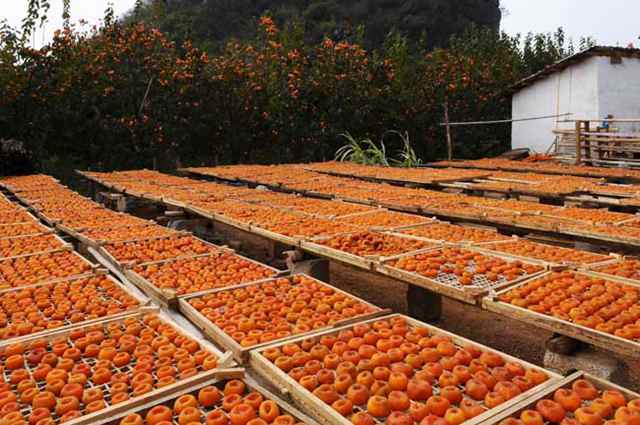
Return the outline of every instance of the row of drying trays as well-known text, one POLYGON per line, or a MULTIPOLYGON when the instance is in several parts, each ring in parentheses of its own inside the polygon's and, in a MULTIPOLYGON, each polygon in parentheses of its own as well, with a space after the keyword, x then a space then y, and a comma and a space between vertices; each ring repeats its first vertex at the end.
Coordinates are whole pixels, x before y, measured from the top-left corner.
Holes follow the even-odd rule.
MULTIPOLYGON (((383 178, 365 179, 359 174, 330 172, 323 168, 295 165, 275 166, 235 166, 208 168, 189 168, 182 171, 193 175, 254 186, 261 185, 279 191, 302 194, 306 196, 325 198, 385 207, 393 210, 441 216, 457 220, 469 220, 494 225, 507 226, 530 231, 557 233, 564 236, 585 238, 606 243, 619 244, 636 247, 640 245, 640 232, 636 226, 639 222, 638 214, 608 212, 607 218, 578 218, 564 215, 566 208, 512 199, 491 199, 465 194, 454 194, 420 188, 399 187, 403 181, 391 181, 383 178), (335 192, 326 188, 326 184, 355 188, 355 182, 364 187, 357 190, 335 192)), ((432 169, 434 173, 447 170, 432 169)), ((581 213, 589 209, 580 208, 581 213)), ((450 183, 437 183, 444 186, 450 183)))
MULTIPOLYGON (((330 368, 329 363, 330 359, 322 356, 324 368, 315 370, 318 366, 318 359, 313 357, 319 351, 323 351, 321 347, 332 348, 333 353, 338 353, 337 343, 350 336, 348 343, 356 344, 354 335, 361 335, 366 338, 372 329, 378 330, 379 334, 399 335, 405 335, 405 341, 415 341, 416 336, 426 337, 431 335, 431 341, 425 341, 424 344, 435 343, 436 351, 439 347, 443 353, 453 350, 450 354, 469 353, 474 357, 476 366, 483 365, 493 371, 498 368, 501 361, 507 361, 511 365, 520 365, 523 372, 540 382, 532 388, 523 391, 498 407, 491 408, 480 414, 465 422, 470 423, 478 423, 483 422, 494 423, 508 414, 515 414, 517 410, 525 409, 536 400, 547 396, 559 388, 571 385, 582 376, 577 374, 565 379, 534 366, 510 357, 489 348, 463 339, 435 328, 398 315, 388 315, 383 311, 347 295, 328 285, 314 280, 313 284, 321 286, 327 290, 334 291, 364 305, 369 312, 361 315, 352 324, 348 321, 336 322, 330 326, 292 336, 288 336, 278 341, 255 345, 249 350, 238 349, 238 344, 229 338, 227 334, 204 316, 193 306, 193 300, 200 296, 205 299, 211 295, 238 292, 242 297, 246 296, 247 288, 262 287, 269 287, 274 284, 274 279, 267 279, 261 282, 251 282, 223 289, 206 291, 200 294, 193 294, 180 300, 178 307, 189 318, 206 330, 206 334, 223 347, 231 349, 234 354, 235 359, 241 363, 248 363, 262 377, 281 388, 287 389, 292 399, 301 407, 322 423, 347 423, 346 419, 324 404, 320 399, 323 398, 327 401, 337 397, 332 403, 336 409, 340 409, 349 404, 350 398, 341 393, 334 391, 329 391, 328 387, 320 386, 313 392, 306 388, 297 381, 292 378, 293 373, 283 373, 284 369, 291 372, 295 370, 289 362, 306 360, 297 369, 310 368, 306 371, 296 371, 303 374, 298 380, 305 383, 314 379, 306 379, 316 374, 320 377, 320 370, 326 370, 330 368), (290 357, 283 354, 297 350, 310 352, 307 356, 297 355, 294 351, 290 357), (407 327, 404 334, 401 329, 395 330, 402 323, 407 327), (453 342, 453 348, 446 343, 453 342), (550 379, 542 379, 541 376, 546 376, 550 379), (496 361, 496 354, 501 360, 496 361), (406 332, 407 328, 414 332, 406 332), (390 332, 385 333, 385 329, 390 332)), ((138 325, 153 327, 157 330, 159 325, 150 318, 149 314, 157 314, 161 323, 167 323, 179 334, 195 340, 200 348, 205 348, 220 361, 215 362, 216 368, 211 368, 207 371, 198 371, 191 376, 178 380, 160 388, 149 391, 125 401, 111 404, 116 394, 108 393, 113 386, 102 383, 102 387, 108 392, 107 400, 101 409, 72 419, 69 423, 118 423, 120 416, 132 421, 137 420, 135 416, 129 416, 134 412, 141 412, 145 415, 159 414, 171 414, 175 423, 188 423, 181 416, 197 415, 201 419, 205 414, 215 418, 222 416, 229 416, 233 423, 246 423, 237 415, 231 418, 231 413, 243 413, 250 419, 254 413, 235 411, 231 408, 225 410, 224 402, 227 398, 231 399, 234 391, 231 387, 237 384, 238 379, 245 379, 246 383, 245 393, 250 391, 261 393, 265 397, 276 400, 280 407, 282 412, 287 412, 300 421, 307 423, 315 423, 311 419, 280 400, 263 388, 249 377, 243 378, 243 371, 239 369, 227 369, 232 365, 223 354, 205 340, 187 331, 168 317, 169 312, 150 307, 142 307, 131 312, 67 325, 55 330, 46 330, 32 335, 12 338, 2 343, 5 369, 11 369, 7 364, 15 361, 15 355, 21 355, 20 350, 36 340, 41 348, 43 339, 49 342, 48 348, 53 352, 60 350, 59 345, 63 336, 73 349, 78 346, 79 338, 90 337, 95 338, 95 334, 90 334, 100 327, 112 333, 124 328, 125 334, 138 325), (207 393, 215 393, 211 386, 216 386, 225 393, 228 385, 229 391, 224 398, 215 402, 208 400, 204 401, 207 393), (193 409, 179 412, 177 405, 186 404, 200 411, 196 413, 193 409), (153 407, 160 404, 174 407, 173 412, 153 407), (200 393, 200 388, 208 388, 207 392, 200 393), (111 325, 115 323, 119 323, 120 328, 111 325), (138 318, 144 318, 140 321, 134 322, 138 318), (234 385, 230 384, 232 380, 234 385)), ((615 389, 621 392, 626 400, 636 399, 638 395, 592 377, 586 377, 589 381, 594 383, 600 391, 615 389)), ((381 400, 375 399, 368 408, 360 405, 352 406, 359 420, 367 420, 367 416, 361 413, 366 410, 377 411, 382 408, 384 413, 384 402, 381 407, 374 402, 381 400)), ((14 417, 18 414, 41 414, 42 410, 38 412, 31 406, 21 403, 20 410, 14 417)), ((63 278, 54 281, 45 282, 37 285, 67 285, 71 278, 63 278)), ((140 307, 144 302, 144 297, 135 296, 135 291, 121 283, 117 283, 126 292, 131 292, 131 296, 140 301, 140 307)), ((450 413, 449 421, 460 420, 460 410, 453 409, 450 413)), ((297 277, 275 278, 285 286, 291 284, 291 280, 297 277), (283 279, 289 282, 282 282, 283 279)), ((12 376, 9 376, 10 388, 18 391, 22 390, 19 380, 13 387, 12 376)), ((438 386, 447 382, 443 378, 438 380, 434 387, 435 392, 439 393, 442 388, 438 386)), ((388 417, 400 420, 402 414, 395 414, 388 417)), ((381 417, 372 418, 376 423, 380 423, 385 418, 381 417)), ((352 373, 347 364, 343 364, 347 374, 352 373)), ((417 358, 408 356, 404 358, 415 362, 417 358)), ((122 270, 126 270, 130 264, 121 265, 122 270)), ((343 352, 343 358, 347 358, 344 353, 349 352, 352 357, 351 349, 343 352)), ((171 341, 175 341, 176 334, 172 332, 167 332, 174 337, 171 341)), ((82 354, 75 359, 86 360, 82 354)), ((411 402, 414 407, 423 404, 411 402)), ((264 416, 267 420, 270 416, 268 411, 264 416)), ((419 415, 425 412, 412 412, 412 414, 419 415)), ((417 396, 417 400, 425 400, 421 396, 417 396)), ((262 417, 261 410, 257 408, 258 414, 262 417)), ((485 399, 478 404, 487 404, 485 399)), ((438 401, 442 402, 441 398, 436 398, 434 402, 438 401)), ((467 363, 472 364, 473 360, 468 359, 467 363)), ((368 375, 358 374, 357 378, 368 375)), ((470 400, 469 396, 465 395, 465 400, 470 400)), ((505 385, 507 389, 515 387, 505 385)), ((449 375, 441 373, 441 377, 449 375)), ((125 368, 118 366, 120 371, 125 368)), ((307 277, 301 277, 305 279, 313 280, 307 277)), ((392 355, 397 355, 397 349, 392 355)), ((90 381, 90 386, 96 382, 90 381)), ((436 405, 432 411, 437 411, 436 405)), ((198 369, 202 366, 198 362, 198 369)), ((468 402, 465 406, 473 404, 468 402)), ((390 356, 393 351, 388 351, 390 356)), ((104 357, 109 357, 107 352, 104 357)), ((390 418, 387 423, 392 423, 390 418)), ((83 278, 89 279, 88 275, 83 278)), ((433 355, 432 350, 428 352, 433 355)), ((143 290, 148 289, 142 286, 143 290)), ((186 346, 185 341, 181 342, 186 346)), ((273 287, 268 290, 273 291, 273 287)))
MULTIPOLYGON (((505 243, 524 244, 531 242, 516 239, 496 240, 491 250, 485 243, 471 244, 452 244, 418 237, 413 239, 423 240, 430 244, 426 249, 402 254, 395 258, 376 258, 359 256, 328 247, 317 240, 296 239, 215 213, 205 211, 182 204, 183 209, 264 237, 296 245, 311 253, 385 275, 404 282, 426 288, 440 294, 472 304, 481 304, 487 309, 552 331, 561 333, 600 347, 626 355, 638 353, 640 338, 636 324, 638 314, 636 301, 633 308, 633 319, 613 328, 607 324, 595 323, 582 317, 571 317, 567 312, 553 314, 550 308, 545 311, 536 310, 507 300, 511 291, 526 290, 534 283, 554 279, 560 271, 565 270, 563 277, 581 281, 585 280, 593 285, 601 285, 603 280, 610 285, 618 285, 624 288, 639 288, 640 284, 637 280, 606 274, 599 270, 603 268, 622 265, 634 261, 614 256, 592 255, 592 264, 566 263, 554 263, 505 254, 494 246, 505 243), (516 278, 491 281, 484 276, 476 276, 470 285, 461 284, 461 279, 453 274, 439 275, 431 277, 397 266, 399 260, 432 255, 436 252, 446 252, 457 247, 471 254, 528 267, 531 272, 516 278)), ((139 193, 131 194, 121 182, 119 190, 131 195, 173 206, 178 205, 175 200, 139 193)), ((145 280, 133 271, 132 279, 145 286, 145 280)), ((396 231, 389 234, 407 238, 396 231)), ((592 316, 590 311, 581 316, 592 316)), ((99 183, 109 185, 104 180, 99 183)))

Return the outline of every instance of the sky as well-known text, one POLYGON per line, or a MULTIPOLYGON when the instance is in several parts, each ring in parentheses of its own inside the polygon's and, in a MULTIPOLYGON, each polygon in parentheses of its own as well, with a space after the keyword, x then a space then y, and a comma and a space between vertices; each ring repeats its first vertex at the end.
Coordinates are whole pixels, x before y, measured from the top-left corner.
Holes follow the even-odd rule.
MULTIPOLYGON (((76 24, 78 20, 83 19, 89 23, 89 27, 95 24, 99 24, 109 3, 112 3, 116 16, 121 16, 135 5, 135 0, 71 0, 71 21, 76 24)), ((49 22, 45 24, 44 29, 39 28, 35 37, 36 46, 40 47, 44 41, 49 41, 52 37, 55 30, 61 28, 63 23, 62 16, 62 0, 49 0, 51 7, 48 14, 49 22)), ((5 18, 12 27, 20 27, 22 20, 26 15, 28 0, 0 0, 0 20, 5 18)))
POLYGON ((638 20, 640 13, 640 1, 634 0, 501 0, 501 6, 507 9, 507 13, 502 22, 502 29, 509 34, 526 33, 530 31, 537 32, 554 32, 557 28, 562 27, 568 35, 577 42, 582 36, 592 36, 598 44, 605 45, 626 47, 629 43, 634 43, 635 47, 640 47, 640 24, 638 20))
MULTIPOLYGON (((640 25, 637 20, 640 15, 640 0, 501 0, 501 4, 508 12, 503 19, 502 26, 503 30, 510 34, 533 32, 552 32, 562 25, 568 35, 577 41, 583 36, 593 36, 600 45, 625 46, 632 42, 640 48, 640 25)), ((92 24, 97 24, 103 16, 109 0, 71 0, 71 14, 73 22, 82 18, 92 24)), ((41 46, 42 42, 50 40, 54 30, 62 26, 62 0, 50 0, 51 4, 50 18, 44 29, 39 29, 35 37, 36 46, 41 46)), ((5 19, 13 26, 20 26, 22 18, 25 16, 27 0, 0 0, 0 19, 5 19)), ((135 0, 111 0, 118 17, 133 7, 135 0)))

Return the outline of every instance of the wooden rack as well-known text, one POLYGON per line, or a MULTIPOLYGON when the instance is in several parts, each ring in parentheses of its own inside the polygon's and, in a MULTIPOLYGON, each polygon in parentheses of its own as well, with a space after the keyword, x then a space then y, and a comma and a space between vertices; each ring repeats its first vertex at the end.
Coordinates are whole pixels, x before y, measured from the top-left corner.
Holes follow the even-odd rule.
MULTIPOLYGON (((557 318, 551 315, 535 312, 529 309, 510 304, 499 300, 500 295, 525 285, 532 281, 542 279, 550 275, 547 273, 522 281, 518 284, 489 295, 483 299, 483 307, 490 311, 522 322, 585 342, 594 346, 628 356, 636 357, 640 356, 640 344, 636 341, 626 339, 607 333, 571 322, 557 318)), ((590 272, 575 272, 579 274, 593 277, 606 278, 590 272)), ((606 279, 622 283, 626 282, 607 275, 606 279)))
POLYGON ((537 402, 544 399, 552 399, 554 394, 558 389, 565 388, 570 389, 572 384, 576 381, 581 379, 585 379, 593 384, 599 391, 612 390, 620 391, 625 397, 629 401, 640 397, 640 394, 636 393, 607 381, 584 372, 576 372, 561 381, 546 387, 541 391, 535 395, 519 403, 515 404, 492 417, 482 422, 481 425, 492 425, 502 423, 503 420, 513 417, 518 417, 521 412, 526 409, 534 409, 537 402))
MULTIPOLYGON (((618 165, 631 166, 640 166, 640 159, 635 158, 636 154, 640 154, 640 133, 621 132, 617 129, 604 130, 596 125, 603 122, 602 118, 596 120, 579 120, 573 121, 575 125, 574 137, 575 139, 575 163, 579 165, 583 163, 618 165)), ((640 119, 611 119, 606 121, 612 124, 616 123, 627 124, 631 124, 640 123, 640 119)))
MULTIPOLYGON (((317 422, 283 400, 279 398, 246 374, 245 370, 241 368, 232 368, 228 369, 218 369, 204 375, 195 377, 179 386, 174 384, 170 391, 159 392, 155 397, 147 397, 139 399, 136 403, 129 403, 118 409, 112 409, 108 412, 99 414, 92 418, 90 422, 84 421, 79 424, 110 425, 118 425, 123 418, 130 414, 143 414, 152 408, 159 405, 173 406, 177 398, 187 394, 191 394, 197 397, 199 390, 205 387, 214 386, 222 390, 225 384, 231 380, 241 380, 246 384, 247 390, 261 394, 265 399, 274 401, 280 407, 283 414, 289 414, 299 423, 311 425, 318 425, 317 422)), ((203 413, 207 413, 220 408, 220 402, 207 408, 203 413)), ((176 417, 173 423, 178 423, 176 417)))
MULTIPOLYGON (((179 300, 179 308, 182 314, 185 316, 213 341, 233 353, 236 360, 243 363, 248 360, 250 351, 303 336, 309 336, 322 331, 347 325, 352 323, 390 314, 390 310, 383 310, 378 307, 326 283, 317 280, 305 275, 298 275, 315 281, 319 284, 332 289, 336 292, 367 305, 373 311, 361 315, 339 321, 331 325, 321 328, 311 330, 301 334, 297 334, 248 347, 243 347, 230 336, 221 328, 212 322, 199 311, 191 305, 190 300, 214 293, 227 292, 249 287, 261 285, 272 282, 278 278, 265 279, 265 280, 247 283, 226 288, 208 290, 182 297, 179 300)), ((285 277, 283 279, 291 279, 297 275, 285 277)))
MULTIPOLYGON (((255 350, 251 352, 250 364, 257 373, 279 387, 283 393, 289 394, 297 404, 313 414, 316 418, 321 418, 323 423, 334 425, 347 425, 351 422, 328 406, 304 387, 266 358, 262 353, 271 348, 276 348, 288 343, 300 342, 309 337, 301 337, 287 342, 270 345, 260 350, 255 350)), ((473 345, 484 351, 498 354, 508 361, 512 361, 532 369, 545 372, 549 376, 549 380, 521 394, 513 399, 466 422, 465 425, 474 425, 479 424, 507 408, 534 395, 539 391, 560 380, 560 376, 537 366, 512 357, 498 351, 408 317, 397 314, 358 323, 361 324, 371 324, 377 321, 401 317, 405 319, 410 326, 428 329, 431 334, 447 337, 457 346, 473 345)), ((311 337, 319 340, 324 335, 338 335, 340 331, 352 329, 353 325, 315 334, 311 337)))

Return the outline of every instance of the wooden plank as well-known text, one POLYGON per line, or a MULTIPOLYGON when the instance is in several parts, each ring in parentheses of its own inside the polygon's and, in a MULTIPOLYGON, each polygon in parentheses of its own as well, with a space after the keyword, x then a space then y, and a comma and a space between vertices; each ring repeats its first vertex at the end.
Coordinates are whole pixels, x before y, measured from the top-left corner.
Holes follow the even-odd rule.
MULTIPOLYGON (((180 238, 180 237, 191 236, 198 241, 198 242, 207 246, 213 250, 234 252, 230 249, 221 247, 192 235, 187 232, 178 232, 174 235, 166 236, 155 236, 147 238, 142 238, 125 241, 120 241, 107 244, 101 244, 96 250, 112 265, 122 272, 133 267, 143 262, 134 260, 123 262, 114 257, 108 249, 115 244, 121 245, 124 244, 134 244, 138 242, 155 241, 180 238)), ((204 254, 186 254, 178 256, 164 259, 167 260, 177 260, 201 257, 204 254)))
MULTIPOLYGON (((640 342, 636 342, 570 322, 545 314, 539 313, 498 300, 499 296, 514 289, 525 285, 531 281, 545 277, 549 274, 544 274, 524 281, 514 286, 488 296, 481 301, 484 309, 543 329, 558 333, 619 354, 640 358, 640 342)), ((590 274, 581 272, 580 274, 588 275, 590 274)))
POLYGON ((385 266, 380 266, 375 269, 376 271, 382 274, 406 283, 418 286, 448 297, 454 299, 470 304, 475 305, 477 302, 478 295, 443 284, 423 277, 416 274, 385 266))
MULTIPOLYGON (((164 289, 159 288, 150 281, 141 276, 132 269, 125 269, 123 272, 128 279, 135 285, 139 287, 146 294, 155 301, 159 303, 164 307, 172 309, 178 309, 179 298, 173 289, 164 288, 164 289)), ((190 260, 205 257, 211 257, 220 255, 220 253, 207 254, 156 261, 136 265, 136 267, 143 267, 154 264, 160 264, 179 261, 190 260)), ((258 265, 263 268, 269 269, 276 276, 283 272, 265 264, 260 263, 249 258, 234 253, 234 255, 245 261, 258 265)), ((237 282, 239 284, 244 282, 237 282)))
POLYGON ((640 238, 636 239, 613 235, 607 235, 600 233, 595 233, 587 230, 577 228, 565 229, 561 232, 564 234, 588 238, 604 242, 610 242, 619 244, 623 244, 634 247, 640 247, 640 238))
MULTIPOLYGON (((250 366, 261 376, 279 387, 283 393, 289 394, 300 406, 309 411, 315 416, 322 419, 323 423, 334 425, 350 425, 349 420, 340 415, 310 392, 264 357, 261 353, 267 349, 281 347, 284 343, 278 343, 259 350, 252 350, 250 358, 250 366)), ((369 324, 379 320, 387 320, 397 317, 403 317, 410 325, 428 329, 431 334, 445 336, 458 346, 473 345, 484 351, 498 354, 507 361, 512 361, 531 369, 543 372, 549 377, 548 381, 523 393, 511 400, 465 423, 465 425, 476 425, 519 402, 524 400, 560 380, 561 376, 534 365, 480 344, 408 317, 396 314, 389 316, 360 322, 369 324)), ((340 331, 351 329, 353 325, 318 333, 312 337, 317 339, 326 335, 337 335, 340 331)), ((297 338, 286 342, 289 343, 299 342, 306 338, 297 338)))
POLYGON ((515 404, 492 416, 481 422, 481 425, 492 425, 501 423, 504 420, 511 417, 519 418, 521 411, 528 409, 535 409, 535 404, 542 399, 553 399, 553 395, 558 389, 565 388, 570 389, 574 381, 581 379, 585 379, 591 382, 599 391, 610 390, 616 390, 624 394, 628 401, 635 399, 640 398, 640 394, 584 372, 578 371, 567 377, 544 388, 525 400, 515 404))
POLYGON ((222 288, 204 291, 179 298, 179 310, 206 335, 219 345, 232 352, 237 361, 243 364, 248 360, 250 351, 302 336, 307 336, 315 334, 321 331, 346 325, 350 322, 364 320, 389 314, 390 310, 383 310, 368 302, 326 283, 303 274, 300 274, 286 277, 267 279, 259 281, 246 283, 226 288, 222 288), (209 294, 233 291, 242 288, 260 285, 280 279, 286 279, 291 280, 297 276, 301 276, 314 281, 339 293, 366 305, 375 311, 370 313, 339 321, 335 323, 321 328, 313 329, 307 332, 298 334, 247 347, 242 346, 190 304, 190 300, 209 294))
MULTIPOLYGON (((481 298, 489 293, 506 287, 510 287, 522 281, 542 274, 546 271, 546 267, 541 262, 537 263, 530 261, 524 261, 504 254, 498 255, 492 253, 489 255, 510 262, 519 261, 544 267, 544 270, 530 275, 524 276, 514 280, 493 285, 489 288, 483 288, 476 285, 471 287, 462 286, 459 288, 416 273, 393 267, 386 264, 390 261, 398 258, 387 259, 382 263, 376 266, 376 271, 407 283, 419 286, 445 296, 474 305, 479 303, 481 298)), ((482 250, 476 247, 468 246, 463 249, 473 252, 482 253, 482 250)), ((409 253, 398 257, 414 256, 417 253, 409 253)))
POLYGON ((301 242, 301 238, 299 237, 286 236, 260 227, 253 224, 249 226, 249 231, 255 234, 292 247, 300 246, 301 242))
POLYGON ((174 290, 166 289, 160 289, 148 281, 132 270, 126 268, 123 272, 129 281, 135 285, 145 293, 145 294, 165 308, 175 309, 178 304, 178 298, 174 290))
MULTIPOLYGON (((49 234, 43 234, 46 235, 51 235, 60 245, 59 247, 43 251, 36 251, 25 254, 15 256, 5 257, 0 256, 0 261, 4 260, 8 260, 22 258, 36 255, 49 254, 65 251, 73 251, 73 246, 61 239, 58 235, 54 234, 53 235, 49 234)), ((27 239, 31 240, 33 238, 41 235, 31 235, 12 238, 10 240, 21 239, 27 239)), ((8 240, 7 238, 3 240, 8 240)))
MULTIPOLYGON (((596 271, 591 268, 585 268, 581 270, 581 274, 583 274, 591 277, 609 280, 615 282, 623 283, 629 285, 640 288, 640 281, 633 279, 627 278, 620 276, 604 273, 596 271)), ((598 265, 599 267, 603 265, 598 265)))
POLYGON ((596 262, 590 263, 583 263, 567 261, 559 262, 545 260, 499 251, 499 244, 517 243, 520 238, 514 237, 514 240, 508 241, 500 241, 492 243, 479 244, 473 246, 473 250, 484 254, 506 258, 514 260, 518 260, 540 265, 548 269, 558 269, 568 267, 572 267, 576 268, 581 267, 592 267, 601 266, 619 261, 618 259, 613 257, 596 262), (491 246, 497 246, 495 249, 491 249, 491 246))
MULTIPOLYGON (((63 331, 69 328, 74 327, 102 322, 106 320, 129 316, 134 313, 145 307, 149 300, 138 297, 137 293, 132 292, 124 285, 119 281, 111 276, 107 275, 106 271, 99 270, 92 275, 89 275, 58 280, 51 282, 41 283, 31 286, 34 290, 40 287, 54 285, 81 280, 89 279, 100 275, 104 276, 128 295, 137 300, 140 305, 136 308, 127 310, 114 314, 107 314, 104 316, 80 321, 67 324, 54 329, 56 331, 63 331)), ((49 329, 17 337, 4 339, 1 341, 4 343, 10 343, 23 337, 35 337, 48 335, 53 330, 49 329)), ((0 297, 12 292, 19 292, 23 290, 23 287, 0 289, 0 297)))
POLYGON ((342 251, 337 250, 314 242, 309 240, 301 240, 300 247, 304 250, 324 258, 351 265, 366 270, 374 270, 375 259, 370 258, 366 258, 342 251))
POLYGON ((147 410, 154 406, 172 401, 182 395, 194 392, 202 388, 210 385, 214 385, 223 381, 234 379, 245 379, 245 374, 244 369, 238 368, 233 369, 215 369, 177 382, 168 386, 157 389, 138 397, 132 398, 124 402, 90 414, 81 416, 65 423, 72 425, 110 424, 115 425, 119 424, 122 419, 128 415, 137 412, 147 410))

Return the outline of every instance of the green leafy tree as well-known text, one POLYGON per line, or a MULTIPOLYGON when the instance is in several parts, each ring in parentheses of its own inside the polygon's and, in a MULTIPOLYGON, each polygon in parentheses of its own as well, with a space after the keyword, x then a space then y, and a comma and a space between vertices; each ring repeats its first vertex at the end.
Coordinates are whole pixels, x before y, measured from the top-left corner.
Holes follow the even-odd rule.
MULTIPOLYGON (((344 142, 337 136, 347 131, 362 138, 376 140, 389 129, 403 129, 403 137, 412 141, 410 148, 403 147, 407 162, 428 161, 444 157, 443 103, 448 103, 452 120, 479 120, 504 118, 510 116, 510 86, 523 77, 572 52, 571 44, 559 34, 531 36, 529 42, 478 25, 450 39, 445 49, 418 48, 401 30, 388 32, 378 49, 365 49, 366 30, 357 25, 349 36, 325 37, 315 42, 310 40, 308 24, 301 20, 279 27, 277 15, 293 13, 284 6, 256 21, 253 38, 229 41, 213 54, 191 42, 187 31, 164 32, 152 23, 166 24, 164 2, 138 3, 141 19, 116 20, 112 8, 105 13, 104 27, 82 33, 69 26, 56 33, 52 42, 40 49, 31 48, 24 34, 31 26, 17 30, 4 25, 0 30, 0 139, 19 139, 32 154, 40 170, 58 174, 76 168, 111 169, 228 163, 330 160, 344 142), (155 9, 156 19, 145 16, 155 9)), ((455 130, 456 157, 474 157, 499 153, 508 147, 508 126, 455 130)), ((33 0, 29 15, 36 26, 47 7, 41 1, 33 0)), ((207 2, 218 8, 227 3, 207 2)), ((395 156, 396 145, 387 146, 395 156)), ((327 4, 329 12, 336 5, 327 4)))

